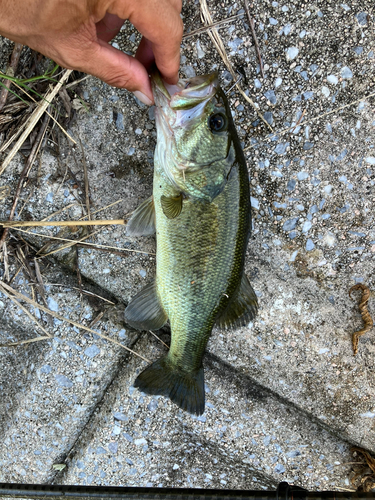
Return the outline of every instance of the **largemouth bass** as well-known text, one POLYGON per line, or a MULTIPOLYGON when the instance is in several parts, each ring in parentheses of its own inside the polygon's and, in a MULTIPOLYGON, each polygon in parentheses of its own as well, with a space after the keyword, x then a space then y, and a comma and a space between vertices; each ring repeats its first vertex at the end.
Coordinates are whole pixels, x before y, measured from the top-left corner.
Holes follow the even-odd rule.
POLYGON ((258 308, 256 295, 244 273, 244 262, 251 222, 248 171, 226 97, 219 86, 216 73, 181 81, 175 86, 165 85, 158 74, 153 74, 152 82, 156 108, 157 143, 154 162, 153 195, 135 211, 127 226, 127 234, 135 236, 156 233, 157 250, 156 257, 156 278, 132 299, 125 312, 127 323, 140 330, 155 330, 161 328, 169 318, 171 329, 171 344, 168 354, 147 367, 137 378, 134 385, 147 394, 167 396, 182 409, 194 414, 203 414, 205 405, 204 376, 202 358, 214 324, 227 328, 242 325, 254 318, 258 308))

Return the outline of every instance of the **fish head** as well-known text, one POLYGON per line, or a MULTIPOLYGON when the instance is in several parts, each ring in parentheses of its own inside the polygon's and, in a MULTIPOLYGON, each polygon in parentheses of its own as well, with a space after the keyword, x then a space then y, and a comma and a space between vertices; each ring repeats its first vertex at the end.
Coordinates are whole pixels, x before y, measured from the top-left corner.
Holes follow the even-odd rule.
POLYGON ((235 154, 232 142, 234 128, 230 111, 225 95, 219 86, 217 73, 186 79, 182 79, 174 86, 164 84, 158 72, 151 76, 155 102, 157 108, 155 112, 158 137, 155 159, 169 180, 178 190, 191 197, 210 201, 221 192, 224 187, 235 158, 235 154))

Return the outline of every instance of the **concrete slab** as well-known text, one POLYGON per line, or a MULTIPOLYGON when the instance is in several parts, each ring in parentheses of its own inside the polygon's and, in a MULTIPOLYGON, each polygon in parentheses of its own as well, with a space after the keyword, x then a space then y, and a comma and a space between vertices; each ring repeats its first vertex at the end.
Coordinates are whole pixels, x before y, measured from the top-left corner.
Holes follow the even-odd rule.
MULTIPOLYGON (((40 319, 55 339, 16 350, 0 348, 2 399, 0 403, 0 477, 1 481, 182 486, 236 488, 271 488, 284 479, 311 489, 349 488, 349 444, 359 444, 375 452, 374 332, 361 337, 357 357, 352 355, 351 334, 362 326, 357 304, 348 298, 348 289, 358 281, 373 287, 375 241, 374 208, 375 123, 373 111, 374 45, 371 2, 308 4, 266 1, 253 8, 266 77, 261 78, 245 15, 219 29, 233 65, 244 67, 248 82, 242 84, 276 132, 270 135, 259 122, 256 113, 233 89, 229 97, 252 179, 253 231, 245 267, 259 297, 260 312, 253 324, 232 332, 213 331, 205 361, 208 405, 203 418, 194 418, 180 411, 164 399, 144 396, 131 387, 144 362, 132 356, 125 359, 121 349, 54 321, 51 325, 42 312, 40 319), (63 462, 69 466, 58 474, 51 465, 63 462)), ((153 149, 155 145, 154 109, 138 104, 131 95, 90 78, 84 85, 84 98, 90 106, 90 114, 81 114, 69 131, 83 142, 94 210, 122 200, 99 214, 100 218, 123 218, 151 194, 153 149)), ((120 305, 94 326, 153 360, 161 354, 152 336, 140 336, 121 323, 121 307, 155 275, 154 238, 126 239, 122 225, 101 230, 90 242, 116 247, 121 254, 79 248, 79 265, 86 286, 120 305)), ((21 216, 39 220, 63 208, 57 218, 77 219, 86 213, 79 201, 83 176, 80 148, 71 149, 63 138, 59 162, 49 151, 43 154, 40 185, 35 189, 36 172, 31 172, 31 183, 22 196, 27 203, 21 216), (75 173, 76 181, 66 175, 68 166, 75 173)), ((65 250, 40 263, 50 307, 87 324, 103 309, 102 303, 80 301, 70 252, 65 250)), ((219 69, 224 87, 229 88, 231 79, 205 33, 183 40, 181 70, 186 77, 219 69)), ((35 326, 4 297, 0 296, 0 342, 35 337, 35 326)), ((227 1, 209 6, 215 21, 243 11, 242 5, 227 1)), ((7 185, 14 189, 24 161, 18 156, 0 179, 0 186, 7 185)), ((186 29, 199 28, 199 4, 188 4, 183 11, 186 29)), ((132 50, 138 39, 127 25, 116 42, 123 50, 132 50)), ((12 284, 17 289, 31 295, 29 279, 21 272, 12 284)), ((36 232, 70 238, 72 234, 47 227, 36 232)), ((46 242, 42 235, 23 235, 38 249, 46 242)), ((7 218, 11 197, 0 208, 0 219, 7 218)), ((10 277, 18 271, 15 259, 11 259, 10 277)), ((9 43, 1 42, 1 55, 9 53, 9 43)), ((0 280, 5 271, 0 261, 0 280)))

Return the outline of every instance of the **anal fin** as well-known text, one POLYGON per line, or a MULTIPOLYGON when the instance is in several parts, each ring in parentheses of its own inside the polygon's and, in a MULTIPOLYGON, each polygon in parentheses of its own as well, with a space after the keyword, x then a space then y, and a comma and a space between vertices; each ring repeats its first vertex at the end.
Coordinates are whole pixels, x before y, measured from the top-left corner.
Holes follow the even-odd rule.
POLYGON ((144 236, 151 235, 155 233, 155 210, 154 206, 153 197, 151 196, 140 205, 133 213, 127 224, 126 229, 126 234, 129 236, 144 236))
POLYGON ((128 324, 137 330, 156 330, 161 328, 166 322, 168 318, 158 298, 157 294, 155 280, 142 289, 130 302, 125 311, 125 318, 128 324))
POLYGON ((216 322, 217 325, 222 328, 232 328, 245 325, 248 322, 254 319, 257 313, 258 307, 258 302, 257 297, 248 279, 245 274, 243 274, 238 292, 236 294, 229 303, 225 310, 220 315, 216 322))

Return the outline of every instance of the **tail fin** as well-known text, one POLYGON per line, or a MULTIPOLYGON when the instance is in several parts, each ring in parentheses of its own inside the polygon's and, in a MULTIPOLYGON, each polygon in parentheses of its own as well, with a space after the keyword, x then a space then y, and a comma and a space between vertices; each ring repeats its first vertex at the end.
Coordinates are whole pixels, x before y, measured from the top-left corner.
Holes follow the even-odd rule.
POLYGON ((204 372, 203 367, 193 372, 183 372, 169 362, 168 356, 161 358, 148 367, 139 375, 135 381, 134 386, 144 393, 151 395, 162 395, 167 397, 182 409, 192 414, 200 415, 204 413, 205 403, 204 380, 204 372))

